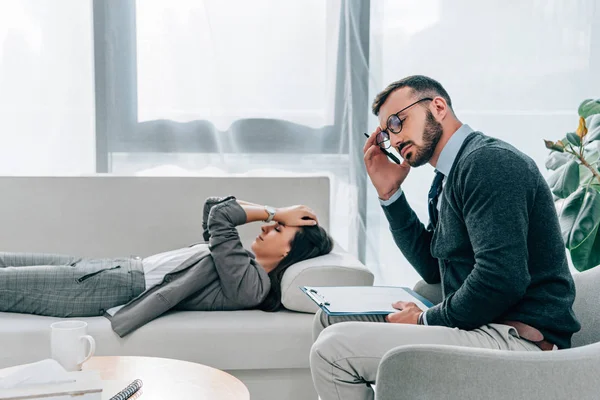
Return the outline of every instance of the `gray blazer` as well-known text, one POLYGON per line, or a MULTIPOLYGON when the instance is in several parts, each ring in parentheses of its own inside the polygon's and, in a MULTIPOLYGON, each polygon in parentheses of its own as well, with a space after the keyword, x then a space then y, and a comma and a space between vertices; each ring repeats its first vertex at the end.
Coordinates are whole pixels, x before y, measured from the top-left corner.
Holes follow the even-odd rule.
POLYGON ((204 238, 209 244, 208 250, 199 251, 170 273, 166 275, 162 283, 146 291, 141 295, 131 300, 112 317, 106 312, 105 316, 110 319, 113 330, 122 337, 128 334, 171 309, 205 311, 219 311, 249 309, 258 306, 268 295, 270 288, 270 280, 268 274, 256 261, 253 255, 243 248, 237 231, 236 226, 246 223, 246 214, 233 196, 225 198, 210 198, 205 202, 203 220, 204 238))

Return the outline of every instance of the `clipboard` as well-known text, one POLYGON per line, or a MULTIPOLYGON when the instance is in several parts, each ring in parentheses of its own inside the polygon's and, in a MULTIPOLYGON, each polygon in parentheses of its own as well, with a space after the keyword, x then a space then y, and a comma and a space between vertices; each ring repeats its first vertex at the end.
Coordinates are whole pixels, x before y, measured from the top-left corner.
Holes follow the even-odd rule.
POLYGON ((399 311, 391 306, 393 302, 400 301, 413 302, 424 311, 433 306, 432 303, 409 288, 405 287, 381 286, 338 286, 316 287, 303 286, 299 288, 327 314, 333 316, 356 315, 385 315, 399 311))

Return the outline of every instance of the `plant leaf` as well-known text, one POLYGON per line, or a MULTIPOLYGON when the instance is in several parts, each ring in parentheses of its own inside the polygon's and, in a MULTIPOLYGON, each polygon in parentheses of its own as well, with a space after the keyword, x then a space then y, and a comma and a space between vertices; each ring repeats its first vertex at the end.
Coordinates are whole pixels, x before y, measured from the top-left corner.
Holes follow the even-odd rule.
POLYGON ((581 140, 579 136, 575 133, 574 132, 571 132, 567 133, 567 139, 569 142, 571 144, 575 146, 580 146, 581 144, 581 140))
POLYGON ((578 128, 577 127, 576 134, 582 139, 585 137, 588 132, 588 130, 586 126, 586 122, 585 118, 581 117, 580 116, 578 128))
POLYGON ((580 105, 578 109, 578 113, 580 117, 586 118, 592 115, 599 114, 600 112, 600 99, 585 99, 580 105))
POLYGON ((570 250, 571 259, 575 268, 581 272, 600 265, 600 236, 598 233, 600 225, 592 231, 587 240, 584 241, 581 245, 574 249, 570 250))
POLYGON ((562 143, 560 143, 560 139, 558 142, 554 143, 553 141, 549 140, 544 140, 544 144, 545 144, 547 149, 548 149, 562 153, 565 151, 565 146, 562 145, 562 143))
POLYGON ((587 167, 582 164, 579 167, 580 182, 580 186, 587 186, 587 185, 592 177, 593 177, 592 173, 587 167))
POLYGON ((592 164, 596 162, 600 159, 600 142, 596 142, 585 147, 583 156, 588 163, 592 164))
POLYGON ((548 184, 551 189, 552 193, 561 198, 566 198, 574 192, 579 186, 579 165, 575 160, 571 160, 556 170, 548 179, 548 184))
MULTIPOLYGON (((573 202, 565 207, 561 215, 561 219, 568 223, 564 228, 570 227, 565 243, 568 249, 572 250, 580 246, 600 224, 600 193, 594 189, 581 187, 577 192, 582 201, 573 202)), ((564 227, 561 223, 561 229, 564 227)))
POLYGON ((559 141, 555 143, 551 141, 547 140, 544 140, 546 148, 550 149, 551 150, 560 152, 564 152, 564 145, 559 141))
POLYGON ((585 195, 585 187, 581 187, 569 196, 564 202, 559 216, 559 220, 561 228, 561 232, 566 246, 567 246, 568 240, 575 223, 585 195))
POLYGON ((550 170, 555 170, 568 162, 568 161, 573 159, 572 155, 567 153, 551 152, 547 159, 546 158, 545 167, 550 170))
POLYGON ((589 117, 586 121, 586 125, 588 130, 588 134, 586 136, 586 144, 596 140, 600 140, 600 114, 597 115, 594 115, 589 117))

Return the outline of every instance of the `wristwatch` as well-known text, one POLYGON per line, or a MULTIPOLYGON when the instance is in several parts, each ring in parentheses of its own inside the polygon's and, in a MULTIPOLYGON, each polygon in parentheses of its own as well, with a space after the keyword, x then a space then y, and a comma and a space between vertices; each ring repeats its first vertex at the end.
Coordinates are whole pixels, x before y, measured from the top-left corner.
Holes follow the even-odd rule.
POLYGON ((275 215, 276 211, 276 209, 270 206, 265 205, 264 208, 268 214, 268 218, 264 221, 268 223, 272 221, 275 215))

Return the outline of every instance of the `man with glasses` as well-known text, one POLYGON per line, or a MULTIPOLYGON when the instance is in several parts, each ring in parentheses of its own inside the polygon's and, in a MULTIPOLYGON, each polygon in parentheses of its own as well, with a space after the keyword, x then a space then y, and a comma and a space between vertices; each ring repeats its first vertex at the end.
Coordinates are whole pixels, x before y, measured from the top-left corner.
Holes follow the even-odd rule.
POLYGON ((533 160, 507 143, 474 131, 456 118, 449 95, 439 82, 424 76, 411 76, 391 84, 375 98, 372 109, 380 123, 364 145, 364 161, 369 176, 377 192, 396 244, 410 263, 428 284, 442 283, 443 301, 424 312, 413 303, 398 302, 393 305, 398 311, 381 318, 371 316, 331 317, 321 312, 315 316, 314 339, 310 360, 314 383, 321 400, 338 399, 372 399, 377 368, 383 355, 394 347, 412 344, 437 344, 520 351, 537 351, 570 348, 572 334, 581 328, 572 310, 575 292, 551 192, 533 160), (428 196, 429 224, 423 225, 407 202, 402 186, 412 167, 418 167, 427 163, 435 167, 435 176, 428 196), (401 164, 391 163, 383 151, 392 146, 404 158, 401 164))

